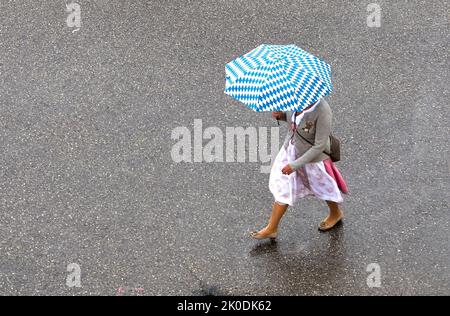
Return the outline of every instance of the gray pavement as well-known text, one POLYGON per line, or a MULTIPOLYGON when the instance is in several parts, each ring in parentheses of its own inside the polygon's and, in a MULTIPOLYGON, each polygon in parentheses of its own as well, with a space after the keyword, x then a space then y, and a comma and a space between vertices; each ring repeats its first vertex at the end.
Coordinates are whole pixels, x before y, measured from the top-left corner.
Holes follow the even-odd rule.
MULTIPOLYGON (((75 32, 66 25, 65 1, 30 2, 0 0, 0 271, 0 295, 115 295, 122 287, 126 294, 167 295, 450 295, 449 170, 449 34, 447 1, 376 1, 382 8, 381 28, 369 28, 366 23, 368 1, 248 1, 76 0, 81 5, 82 27, 75 32), (347 217, 343 226, 328 234, 318 234, 317 225, 327 212, 325 204, 308 198, 289 211, 283 222, 278 243, 254 242, 246 236, 250 230, 263 227, 269 215, 272 198, 268 188, 268 175, 260 172, 260 163, 173 163, 171 131, 181 125, 193 130, 194 119, 202 119, 204 127, 276 127, 269 114, 255 114, 224 94, 224 64, 263 43, 296 44, 327 60, 333 66, 335 90, 328 100, 333 109, 335 133, 343 139, 344 159, 339 165, 352 191, 344 205, 347 217), (67 264, 78 263, 82 271, 80 288, 71 288, 66 285, 67 264), (367 266, 375 262, 381 269, 381 288, 369 288, 367 266)), ((280 138, 287 132, 281 127, 280 138)))

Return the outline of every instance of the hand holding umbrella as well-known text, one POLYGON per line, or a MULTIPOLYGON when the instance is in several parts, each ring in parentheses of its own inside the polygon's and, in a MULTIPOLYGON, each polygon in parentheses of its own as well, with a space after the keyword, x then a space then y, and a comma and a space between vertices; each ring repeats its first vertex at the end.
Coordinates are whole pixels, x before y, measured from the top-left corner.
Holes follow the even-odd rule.
POLYGON ((279 126, 279 120, 282 119, 282 118, 284 114, 284 112, 280 111, 274 111, 276 112, 272 112, 272 117, 276 119, 279 126))

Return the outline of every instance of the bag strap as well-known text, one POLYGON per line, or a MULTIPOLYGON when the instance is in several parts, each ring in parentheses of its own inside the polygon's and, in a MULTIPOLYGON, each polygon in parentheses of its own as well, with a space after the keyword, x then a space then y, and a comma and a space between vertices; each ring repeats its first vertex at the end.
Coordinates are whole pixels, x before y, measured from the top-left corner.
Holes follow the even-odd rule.
MULTIPOLYGON (((299 136, 308 143, 312 146, 316 145, 315 144, 311 142, 300 134, 298 130, 298 128, 296 131, 299 136)), ((326 151, 323 151, 323 153, 331 157, 331 153, 327 153, 326 151)))

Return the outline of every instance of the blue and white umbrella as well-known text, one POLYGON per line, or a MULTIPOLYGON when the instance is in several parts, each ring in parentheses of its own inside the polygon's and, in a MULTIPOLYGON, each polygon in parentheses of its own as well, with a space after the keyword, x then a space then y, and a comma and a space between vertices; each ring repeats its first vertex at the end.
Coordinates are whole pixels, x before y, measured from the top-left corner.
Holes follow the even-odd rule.
POLYGON ((332 90, 331 67, 326 63, 315 56, 294 45, 261 45, 252 51, 226 65, 226 84, 225 93, 245 104, 256 112, 271 111, 301 111, 318 100, 330 94, 332 90))

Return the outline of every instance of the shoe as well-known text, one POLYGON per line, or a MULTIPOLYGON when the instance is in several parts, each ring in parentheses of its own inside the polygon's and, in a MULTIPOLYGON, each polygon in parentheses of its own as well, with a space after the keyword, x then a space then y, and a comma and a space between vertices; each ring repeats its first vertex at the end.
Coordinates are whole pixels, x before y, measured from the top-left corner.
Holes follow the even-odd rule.
POLYGON ((330 231, 331 230, 337 226, 339 224, 343 222, 344 216, 342 215, 335 223, 331 225, 327 225, 325 220, 321 222, 319 227, 319 231, 324 232, 330 231))
POLYGON ((268 239, 275 240, 277 238, 278 234, 277 232, 266 236, 265 237, 259 236, 259 232, 254 231, 250 233, 250 237, 257 240, 263 240, 268 239))

